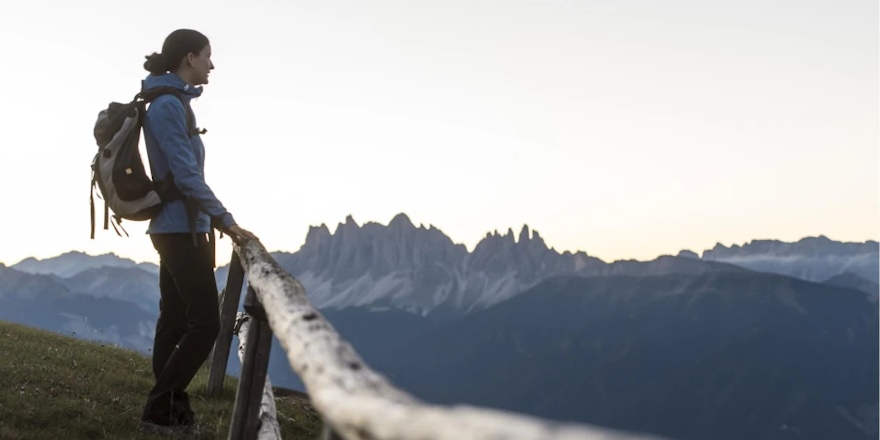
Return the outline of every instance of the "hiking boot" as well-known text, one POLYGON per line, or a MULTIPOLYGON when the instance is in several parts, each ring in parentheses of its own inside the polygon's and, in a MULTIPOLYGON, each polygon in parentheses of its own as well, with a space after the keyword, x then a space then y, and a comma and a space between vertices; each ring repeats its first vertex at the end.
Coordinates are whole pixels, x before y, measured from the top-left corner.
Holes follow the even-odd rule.
POLYGON ((188 394, 184 391, 179 393, 174 393, 173 396, 174 400, 172 406, 172 416, 177 424, 187 426, 195 424, 195 413, 191 407, 188 394))

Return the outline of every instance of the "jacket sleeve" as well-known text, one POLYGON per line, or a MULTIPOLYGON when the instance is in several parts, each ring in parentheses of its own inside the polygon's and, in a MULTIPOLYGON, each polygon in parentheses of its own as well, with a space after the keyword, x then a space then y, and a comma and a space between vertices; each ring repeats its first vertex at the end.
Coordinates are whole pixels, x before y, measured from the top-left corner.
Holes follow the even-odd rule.
POLYGON ((203 210, 224 228, 228 228, 236 224, 233 217, 216 197, 206 182, 197 161, 191 146, 189 133, 186 122, 186 111, 182 103, 175 96, 164 99, 156 99, 152 104, 146 116, 159 149, 168 161, 170 171, 173 177, 175 186, 188 198, 196 202, 199 206, 203 210))

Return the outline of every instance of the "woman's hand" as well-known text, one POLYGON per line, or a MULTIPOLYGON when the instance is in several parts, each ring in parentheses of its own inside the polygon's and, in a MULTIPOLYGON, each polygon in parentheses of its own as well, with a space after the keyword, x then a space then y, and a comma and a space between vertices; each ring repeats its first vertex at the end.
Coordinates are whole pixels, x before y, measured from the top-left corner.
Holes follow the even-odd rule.
POLYGON ((233 239, 237 242, 245 241, 250 240, 254 240, 259 241, 259 238, 249 231, 246 230, 237 225, 234 225, 229 228, 229 232, 233 239))

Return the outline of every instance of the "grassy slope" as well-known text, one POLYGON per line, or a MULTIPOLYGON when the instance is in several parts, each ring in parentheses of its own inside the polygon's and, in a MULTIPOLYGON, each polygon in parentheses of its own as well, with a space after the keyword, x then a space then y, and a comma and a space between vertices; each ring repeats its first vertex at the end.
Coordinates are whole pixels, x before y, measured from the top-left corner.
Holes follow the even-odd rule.
MULTIPOLYGON (((144 439, 153 437, 139 434, 135 431, 146 395, 153 383, 149 359, 136 352, 81 340, 0 321, 0 439, 144 439)), ((204 399, 208 371, 203 367, 188 389, 192 404, 203 429, 202 439, 226 439, 237 385, 235 378, 227 377, 222 397, 215 399, 204 399)), ((276 397, 282 434, 285 439, 317 439, 321 423, 314 410, 300 397, 276 397)))

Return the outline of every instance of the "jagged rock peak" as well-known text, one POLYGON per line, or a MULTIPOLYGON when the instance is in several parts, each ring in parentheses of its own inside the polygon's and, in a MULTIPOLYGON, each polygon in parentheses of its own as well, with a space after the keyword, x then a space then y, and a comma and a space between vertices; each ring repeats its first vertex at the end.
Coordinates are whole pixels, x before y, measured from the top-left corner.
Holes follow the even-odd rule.
POLYGON ((700 259, 699 255, 696 253, 690 250, 683 250, 679 252, 677 256, 682 258, 699 259, 700 259))
POLYGON ((344 230, 359 230, 360 226, 356 222, 351 214, 346 216, 345 221, 338 224, 335 232, 338 233, 344 230))
POLYGON ((393 217, 388 226, 390 227, 397 228, 405 227, 407 229, 415 227, 409 217, 404 213, 399 213, 393 217))
POLYGON ((538 243, 546 247, 545 243, 543 239, 537 230, 530 230, 529 226, 526 223, 521 230, 519 236, 517 243, 519 244, 523 244, 538 243))
POLYGON ((527 224, 524 224, 519 236, 518 242, 523 243, 529 241, 530 237, 530 233, 529 228, 527 224))
POLYGON ((319 226, 310 226, 307 234, 304 246, 307 246, 312 243, 317 243, 323 240, 328 239, 331 235, 330 231, 326 224, 323 223, 319 226))
POLYGON ((330 233, 329 228, 326 224, 327 223, 322 223, 318 226, 310 226, 309 229, 309 233, 319 233, 323 235, 324 233, 328 234, 330 233))

